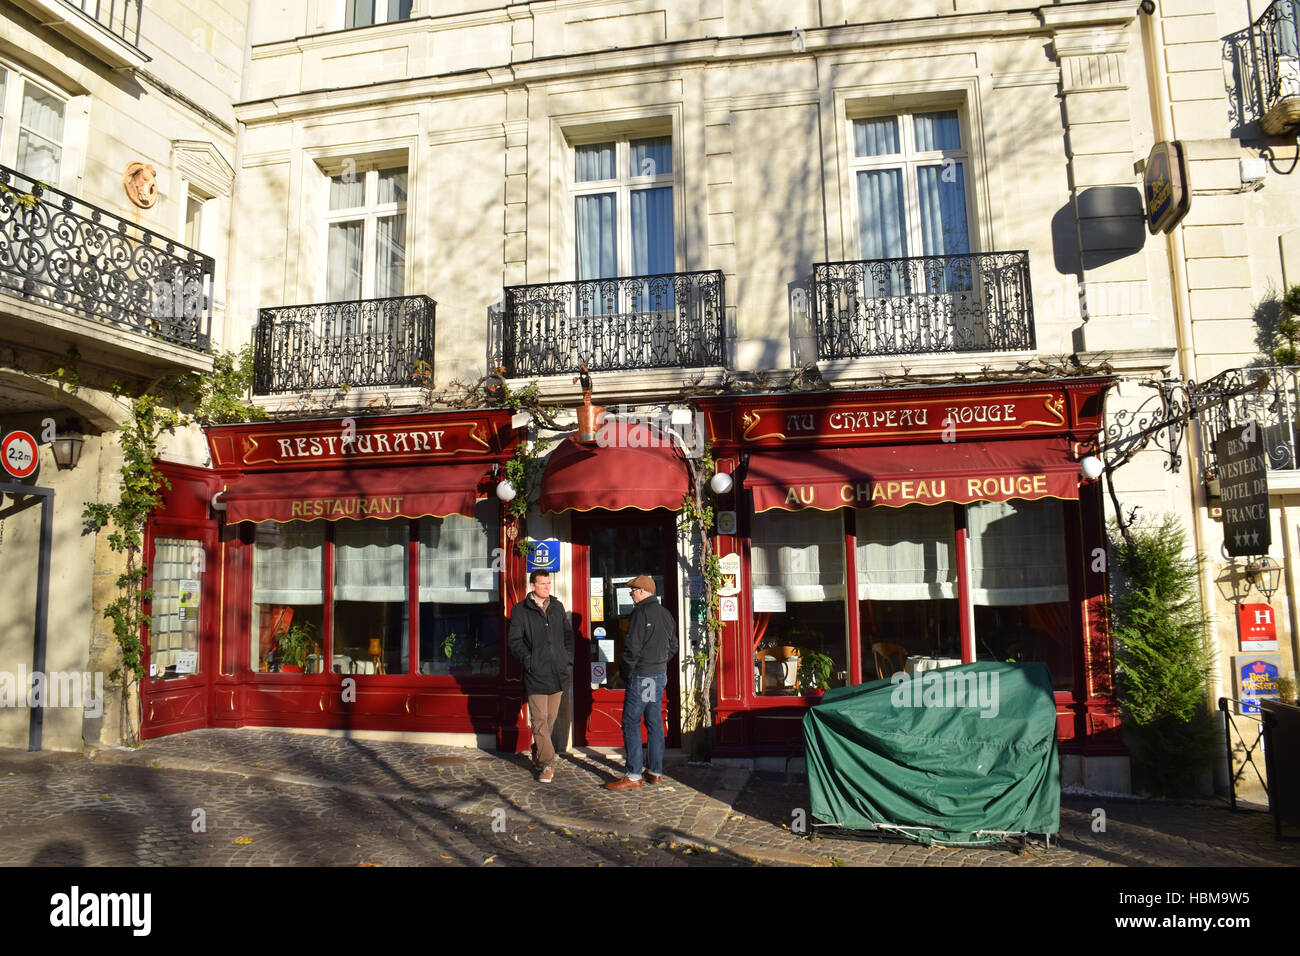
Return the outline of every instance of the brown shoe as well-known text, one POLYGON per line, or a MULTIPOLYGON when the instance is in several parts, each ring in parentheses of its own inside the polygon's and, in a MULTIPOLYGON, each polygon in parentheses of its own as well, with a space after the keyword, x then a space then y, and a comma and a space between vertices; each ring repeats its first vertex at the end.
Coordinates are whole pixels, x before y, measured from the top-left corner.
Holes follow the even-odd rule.
POLYGON ((642 780, 633 780, 626 776, 613 781, 606 783, 605 788, 613 790, 623 790, 642 787, 642 780))
POLYGON ((647 772, 644 775, 644 781, 648 784, 656 784, 660 782, 662 778, 662 774, 655 774, 647 772))
POLYGON ((540 783, 549 783, 553 781, 554 777, 554 769, 550 767, 544 767, 541 772, 538 778, 540 783))

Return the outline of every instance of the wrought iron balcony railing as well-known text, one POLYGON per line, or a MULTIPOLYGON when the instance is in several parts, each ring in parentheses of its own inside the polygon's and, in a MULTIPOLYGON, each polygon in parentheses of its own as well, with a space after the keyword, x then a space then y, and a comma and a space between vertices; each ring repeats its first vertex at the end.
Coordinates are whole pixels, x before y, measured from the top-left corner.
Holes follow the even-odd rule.
POLYGON ((572 373, 584 362, 594 371, 721 366, 725 360, 725 282, 720 271, 700 271, 507 287, 501 349, 507 378, 572 373))
POLYGON ((138 49, 143 6, 144 0, 62 0, 66 5, 78 9, 95 21, 103 28, 138 49))
POLYGON ((1208 477, 1217 476, 1219 472, 1214 443, 1223 431, 1253 420, 1259 428, 1271 470, 1300 469, 1300 366, 1275 366, 1230 369, 1200 386, 1207 400, 1199 415, 1203 464, 1208 477), (1247 389, 1263 372, 1268 382, 1260 389, 1247 389), (1222 401, 1208 401, 1216 392, 1226 396, 1222 401))
POLYGON ((813 318, 820 360, 901 354, 1035 349, 1035 337, 1027 251, 1016 251, 818 263, 813 265, 813 318))
POLYGON ((8 168, 0 165, 0 291, 22 298, 39 299, 117 327, 204 352, 209 352, 214 259, 8 168))
POLYGON ((352 301, 310 304, 261 309, 254 332, 254 395, 293 393, 326 388, 380 386, 413 386, 421 380, 421 363, 433 366, 436 303, 426 295, 419 295, 352 301))
POLYGON ((1300 32, 1298 28, 1299 0, 1275 0, 1253 24, 1250 31, 1251 71, 1261 122, 1267 132, 1277 134, 1294 125, 1300 114, 1300 102, 1288 104, 1289 98, 1300 98, 1300 32))

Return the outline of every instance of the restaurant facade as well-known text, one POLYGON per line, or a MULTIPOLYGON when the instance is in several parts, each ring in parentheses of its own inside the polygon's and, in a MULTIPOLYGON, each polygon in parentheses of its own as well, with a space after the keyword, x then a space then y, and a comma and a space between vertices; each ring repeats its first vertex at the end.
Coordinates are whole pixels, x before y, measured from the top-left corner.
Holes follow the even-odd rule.
MULTIPOLYGON (((618 747, 625 678, 617 666, 631 605, 627 581, 648 572, 662 601, 684 626, 663 712, 671 745, 682 741, 682 686, 691 679, 701 615, 700 568, 680 521, 690 445, 646 417, 612 415, 595 437, 558 434, 539 477, 530 536, 508 517, 496 491, 523 432, 511 426, 511 409, 216 426, 208 430, 212 468, 162 464, 172 485, 149 530, 155 625, 143 698, 145 738, 205 726, 269 726, 450 735, 507 752, 528 748, 520 671, 504 642, 509 609, 527 590, 526 537, 539 538, 575 627, 574 682, 567 703, 573 745, 618 747)), ((713 543, 723 568, 713 750, 717 757, 784 757, 801 752, 800 720, 819 695, 801 675, 801 664, 825 661, 825 685, 836 687, 977 660, 1042 661, 1052 673, 1064 759, 1124 759, 1111 681, 1100 487, 1081 476, 1080 460, 1096 452, 1108 377, 991 384, 714 395, 693 400, 727 490, 710 496, 720 519, 713 543)))

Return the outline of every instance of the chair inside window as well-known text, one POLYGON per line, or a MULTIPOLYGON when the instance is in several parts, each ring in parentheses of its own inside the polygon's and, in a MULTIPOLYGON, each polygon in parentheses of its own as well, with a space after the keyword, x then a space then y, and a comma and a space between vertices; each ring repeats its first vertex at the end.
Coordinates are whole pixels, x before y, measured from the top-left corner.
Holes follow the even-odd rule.
POLYGON ((907 650, 900 645, 887 642, 876 642, 871 645, 872 652, 878 679, 885 679, 897 672, 904 670, 907 657, 907 650))

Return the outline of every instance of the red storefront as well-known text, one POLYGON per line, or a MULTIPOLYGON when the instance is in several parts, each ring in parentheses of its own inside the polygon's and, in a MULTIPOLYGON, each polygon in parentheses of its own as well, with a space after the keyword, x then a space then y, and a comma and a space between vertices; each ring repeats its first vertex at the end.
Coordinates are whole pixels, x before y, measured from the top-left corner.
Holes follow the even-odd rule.
POLYGON ((1105 629, 1107 584, 1103 514, 1099 483, 1082 480, 1078 459, 1096 451, 1107 377, 1014 383, 700 398, 715 457, 734 484, 716 506, 736 513, 735 532, 715 538, 729 592, 718 664, 716 755, 790 753, 800 748, 800 721, 813 697, 801 693, 797 672, 801 658, 825 661, 830 687, 861 683, 907 669, 981 660, 1043 661, 1053 673, 1062 753, 1098 756, 1123 756, 1113 695, 1111 647, 1105 629))
POLYGON ((154 594, 148 660, 150 671, 143 684, 143 737, 202 727, 276 726, 475 734, 505 750, 526 746, 519 667, 506 649, 507 609, 522 597, 523 564, 494 488, 519 439, 508 410, 468 411, 232 425, 208 428, 211 469, 159 463, 171 486, 147 530, 145 557, 154 594))

